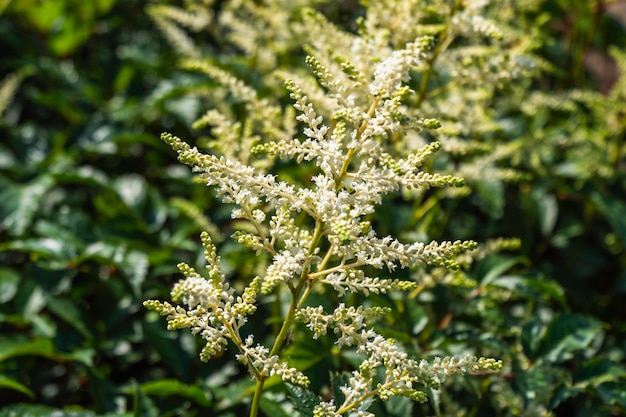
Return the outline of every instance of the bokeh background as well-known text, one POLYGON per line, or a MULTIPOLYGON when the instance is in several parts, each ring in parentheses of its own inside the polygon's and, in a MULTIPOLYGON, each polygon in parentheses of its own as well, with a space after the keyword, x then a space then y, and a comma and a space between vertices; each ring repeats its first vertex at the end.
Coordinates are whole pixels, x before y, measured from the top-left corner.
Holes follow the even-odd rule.
MULTIPOLYGON (((244 416, 250 380, 229 354, 202 365, 197 357, 199 342, 187 334, 166 331, 164 320, 146 313, 141 304, 146 298, 166 298, 177 277, 177 262, 201 263, 199 232, 207 228, 218 237, 230 235, 229 214, 157 138, 164 130, 193 141, 202 135, 191 126, 208 105, 195 91, 213 87, 205 78, 177 66, 181 52, 168 42, 147 10, 157 3, 138 0, 0 0, 0 416, 244 416)), ((431 238, 470 238, 480 241, 501 237, 520 238, 521 248, 486 260, 467 273, 477 281, 508 275, 501 283, 517 300, 470 311, 466 295, 436 285, 418 312, 403 316, 408 334, 418 326, 420 346, 444 346, 450 331, 469 333, 468 343, 510 363, 495 385, 520 400, 507 405, 488 393, 487 384, 463 382, 452 390, 461 407, 456 415, 545 415, 545 409, 559 416, 617 416, 626 414, 626 251, 626 49, 626 2, 542 0, 529 21, 543 39, 535 53, 549 64, 527 87, 556 97, 573 90, 590 98, 574 108, 538 103, 536 112, 510 110, 510 117, 531 151, 537 142, 554 143, 547 154, 522 153, 510 162, 529 177, 491 189, 489 183, 475 185, 479 192, 456 200, 431 200, 437 213, 419 224, 431 238), (518 330, 507 334, 491 327, 497 347, 479 336, 492 321, 518 330), (532 314, 519 314, 520 305, 532 314), (525 163, 539 157, 540 164, 525 163)), ((187 35, 250 86, 260 86, 255 63, 231 45, 219 30, 211 27, 187 35)), ((341 367, 340 357, 324 356, 313 343, 293 347, 292 355, 322 373, 341 367)), ((329 19, 348 26, 361 11, 355 1, 320 6, 329 19)), ((288 415, 279 391, 261 406, 265 414, 288 415)), ((384 408, 379 415, 399 416, 436 414, 427 408, 384 408)), ((237 265, 243 256, 227 238, 220 246, 227 265, 237 265)), ((381 230, 393 231, 397 217, 378 220, 381 230)), ((206 6, 217 17, 227 1, 206 6)), ((289 59, 302 62, 305 54, 301 51, 289 59)), ((184 2, 159 2, 184 7, 184 2)))

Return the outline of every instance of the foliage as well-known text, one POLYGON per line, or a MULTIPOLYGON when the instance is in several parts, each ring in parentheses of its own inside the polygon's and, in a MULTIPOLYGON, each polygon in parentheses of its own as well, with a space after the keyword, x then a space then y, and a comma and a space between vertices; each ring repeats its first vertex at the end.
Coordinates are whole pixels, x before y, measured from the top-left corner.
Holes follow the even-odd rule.
MULTIPOLYGON (((422 164, 423 171, 464 177, 463 188, 407 189, 385 196, 366 219, 379 236, 393 235, 403 242, 476 239, 480 246, 454 258, 457 271, 435 266, 385 272, 384 277, 415 283, 409 292, 344 296, 312 291, 307 302, 329 314, 341 302, 394 311, 376 321, 376 331, 417 359, 469 354, 501 358, 505 369, 494 375, 451 377, 441 390, 430 387, 425 405, 398 398, 368 405, 375 415, 618 415, 626 410, 624 356, 626 337, 623 302, 625 286, 625 80, 592 65, 599 60, 626 71, 624 24, 612 4, 602 2, 528 1, 400 1, 368 3, 304 1, 143 3, 139 1, 79 2, 56 0, 37 8, 34 1, 0 3, 0 40, 3 46, 1 96, 0 193, 0 319, 0 415, 247 415, 254 385, 245 367, 237 366, 232 345, 206 365, 196 364, 204 343, 182 332, 167 332, 163 322, 140 306, 145 298, 164 299, 179 277, 175 265, 182 261, 196 269, 204 264, 198 237, 206 229, 221 258, 222 271, 239 295, 255 275, 263 276, 273 257, 256 256, 224 236, 232 235, 254 247, 254 230, 219 203, 181 167, 157 137, 165 130, 189 139, 205 151, 272 173, 302 189, 318 172, 299 149, 285 147, 295 137, 303 144, 323 126, 307 115, 309 102, 332 130, 355 121, 354 106, 363 105, 363 95, 348 95, 371 84, 378 63, 424 34, 435 39, 398 94, 391 121, 412 130, 397 130, 378 140, 380 165, 402 170, 393 160, 405 160, 428 143, 441 143, 441 149, 422 164), (282 81, 286 78, 301 89, 297 114, 282 81), (300 154, 305 163, 283 159, 300 154)), ((363 360, 354 351, 337 349, 328 334, 311 341, 309 331, 300 324, 281 354, 310 380, 307 389, 268 378, 259 406, 265 415, 309 415, 322 399, 343 398, 340 388, 363 360)), ((289 304, 288 291, 266 294, 246 325, 261 343, 273 344, 289 304)), ((296 216, 292 220, 305 229, 314 224, 296 216)), ((378 269, 365 269, 366 276, 380 276, 378 269)))

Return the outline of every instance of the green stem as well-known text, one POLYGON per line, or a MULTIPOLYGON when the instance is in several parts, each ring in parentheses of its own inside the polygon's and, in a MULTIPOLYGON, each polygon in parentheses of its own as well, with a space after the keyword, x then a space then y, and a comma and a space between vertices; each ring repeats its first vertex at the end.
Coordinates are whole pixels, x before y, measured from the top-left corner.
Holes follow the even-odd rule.
POLYGON ((257 379, 254 395, 251 408, 250 417, 257 417, 260 404, 261 394, 262 394, 265 378, 259 378, 261 379, 257 379))
MULTIPOLYGON (((440 54, 447 49, 452 42, 454 37, 448 35, 447 28, 446 31, 442 32, 438 39, 437 43, 434 48, 432 54, 427 61, 427 68, 421 80, 417 99, 416 108, 420 108, 422 104, 427 97, 427 89, 431 74, 435 73, 433 67, 440 54)), ((451 19, 461 5, 461 1, 455 1, 455 2, 450 12, 449 18, 451 19)))
MULTIPOLYGON (((284 348, 292 327, 295 321, 295 316, 298 310, 303 304, 310 293, 312 286, 308 284, 311 264, 308 260, 303 267, 297 285, 291 288, 292 295, 289 308, 286 316, 269 354, 270 357, 280 354, 284 348)), ((251 406, 250 417, 257 417, 260 405, 260 400, 263 390, 265 379, 265 375, 255 375, 257 381, 251 406)), ((320 219, 316 219, 315 227, 308 256, 310 258, 320 243, 324 233, 324 224, 320 219)), ((356 148, 353 148, 348 151, 340 172, 335 180, 335 187, 338 191, 343 178, 346 174, 351 160, 356 152, 356 148)), ((368 117, 372 116, 381 99, 380 97, 376 97, 372 103, 367 113, 368 117)), ((367 121, 364 121, 357 131, 356 137, 360 138, 367 126, 367 121)), ((331 256, 332 247, 322 263, 325 266, 331 256)))

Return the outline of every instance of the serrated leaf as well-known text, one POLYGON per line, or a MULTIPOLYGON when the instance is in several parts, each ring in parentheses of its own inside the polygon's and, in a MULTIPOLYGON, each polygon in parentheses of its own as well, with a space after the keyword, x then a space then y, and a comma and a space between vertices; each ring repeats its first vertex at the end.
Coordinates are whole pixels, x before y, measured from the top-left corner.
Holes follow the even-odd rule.
POLYGON ((310 390, 294 384, 285 383, 288 393, 288 395, 295 409, 300 412, 303 417, 312 417, 315 406, 321 402, 322 402, 322 398, 318 396, 310 390))
POLYGON ((345 372, 341 373, 331 373, 331 387, 335 404, 342 404, 345 399, 345 394, 341 390, 342 386, 348 386, 351 375, 348 373, 345 372))

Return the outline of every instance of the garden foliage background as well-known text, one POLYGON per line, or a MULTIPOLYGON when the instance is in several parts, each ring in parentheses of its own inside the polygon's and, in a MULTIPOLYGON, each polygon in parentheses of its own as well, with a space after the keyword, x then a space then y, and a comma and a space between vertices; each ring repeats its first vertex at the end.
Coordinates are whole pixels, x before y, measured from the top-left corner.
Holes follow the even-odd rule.
MULTIPOLYGON (((220 87, 210 77, 180 67, 178 61, 190 53, 170 44, 160 30, 156 3, 134 0, 0 0, 0 297, 0 416, 118 416, 244 416, 252 382, 228 353, 203 365, 197 359, 199 342, 188 334, 166 331, 164 321, 140 306, 146 298, 166 299, 172 284, 178 280, 177 262, 201 265, 200 230, 224 237, 233 232, 228 209, 216 203, 207 187, 193 182, 192 175, 158 137, 164 131, 202 142, 211 130, 192 128, 193 122, 214 104, 207 93, 220 87)), ((471 178, 467 192, 452 198, 443 191, 431 192, 415 206, 399 198, 385 202, 383 210, 394 214, 375 218, 381 234, 409 230, 407 238, 491 240, 502 237, 519 238, 522 245, 469 264, 461 279, 429 285, 420 295, 396 304, 395 324, 406 330, 392 335, 419 356, 454 351, 459 344, 504 361, 505 369, 497 375, 457 378, 423 406, 400 402, 379 406, 378 416, 436 415, 491 416, 499 415, 617 416, 626 413, 626 251, 626 77, 626 2, 545 0, 528 2, 520 23, 535 43, 532 52, 541 65, 515 88, 501 90, 488 100, 498 106, 485 109, 485 119, 495 124, 468 139, 467 153, 439 154, 435 168, 489 165, 515 171, 509 179, 481 174, 471 178), (516 152, 502 151, 499 158, 466 160, 499 152, 505 137, 516 152)), ((304 66, 304 51, 283 38, 255 39, 259 54, 252 54, 213 24, 198 30, 185 32, 205 57, 253 87, 261 97, 276 94, 277 86, 267 84, 268 62, 285 70, 304 66), (269 59, 264 49, 276 52, 269 59)), ((349 369, 350 359, 310 342, 291 345, 289 355, 300 370, 316 369, 312 384, 322 390, 331 372, 349 369)), ((362 9, 355 1, 314 3, 328 19, 350 31, 362 9)), ((235 279, 254 274, 249 254, 227 239, 220 240, 220 253, 235 279)), ((262 411, 277 417, 289 414, 282 386, 275 385, 264 398, 262 411)), ((229 7, 225 1, 204 8, 209 23, 229 7)), ((235 115, 245 112, 244 105, 225 95, 235 115)), ((288 165, 285 172, 308 168, 288 165)), ((284 90, 282 106, 290 106, 284 90)), ((275 323, 253 323, 271 328, 275 323)))

